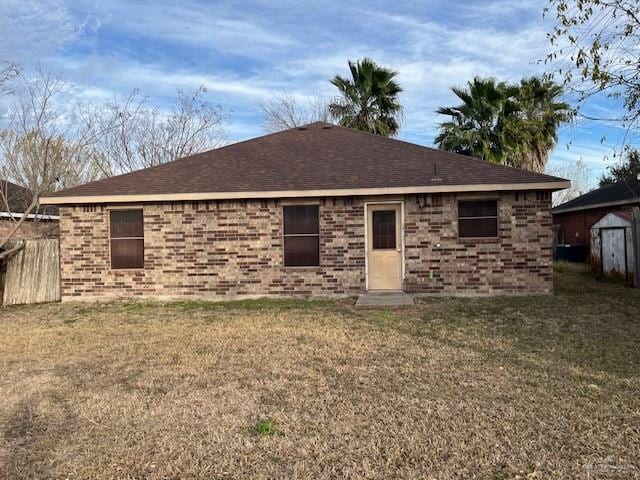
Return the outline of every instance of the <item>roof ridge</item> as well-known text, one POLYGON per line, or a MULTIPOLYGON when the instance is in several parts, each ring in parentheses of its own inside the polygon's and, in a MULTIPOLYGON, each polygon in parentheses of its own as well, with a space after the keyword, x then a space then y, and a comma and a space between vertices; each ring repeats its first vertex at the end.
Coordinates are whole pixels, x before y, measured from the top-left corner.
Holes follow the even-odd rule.
POLYGON ((254 141, 260 140, 289 132, 296 130, 302 130, 306 127, 316 124, 325 124, 334 126, 338 126, 336 125, 325 122, 317 121, 285 129, 246 139, 224 145, 218 147, 193 154, 186 157, 183 157, 167 163, 171 163, 177 161, 195 157, 212 152, 213 151, 223 150, 233 146, 245 144, 254 141))
POLYGON ((531 183, 558 183, 567 181, 552 176, 494 164, 475 158, 329 123, 317 121, 210 149, 154 166, 106 178, 51 194, 55 196, 78 194, 84 196, 97 192, 119 192, 123 194, 141 192, 162 194, 192 192, 313 190, 349 188, 400 187, 438 183, 449 185, 531 183), (442 179, 433 176, 436 165, 442 179))
POLYGON ((103 178, 82 184, 82 186, 96 184, 111 179, 124 177, 138 173, 142 171, 148 171, 170 166, 183 161, 197 159, 195 158, 216 151, 223 150, 229 147, 235 146, 270 137, 295 130, 300 130, 304 127, 307 127, 314 124, 323 124, 337 126, 337 125, 326 122, 318 121, 302 125, 255 137, 253 137, 206 150, 183 157, 177 158, 161 164, 140 168, 140 169, 103 178))
MULTIPOLYGON (((384 136, 365 131, 323 121, 316 121, 282 130, 224 145, 175 159, 161 164, 143 168, 136 170, 89 182, 82 185, 89 185, 98 183, 113 178, 118 178, 135 174, 143 170, 148 171, 167 167, 176 163, 184 161, 192 160, 215 151, 221 151, 236 146, 252 142, 298 130, 304 130, 313 125, 328 125, 350 133, 361 134, 374 138, 378 141, 384 141, 399 142, 414 148, 420 148, 435 152, 445 152, 463 161, 472 161, 481 163, 484 165, 510 171, 523 171, 518 168, 490 162, 474 157, 458 153, 418 144, 397 138, 384 136)), ((564 180, 562 178, 536 172, 529 173, 545 176, 553 179, 564 180)))
MULTIPOLYGON (((388 137, 365 131, 342 126, 335 124, 331 124, 344 130, 361 134, 368 135, 377 139, 395 141, 414 147, 422 148, 427 150, 440 153, 444 152, 461 160, 466 161, 470 160, 501 169, 511 171, 526 171, 530 173, 560 180, 567 180, 544 173, 541 173, 529 171, 519 168, 491 162, 479 158, 428 146, 410 142, 406 140, 400 139, 393 137, 388 137)), ((316 123, 325 123, 323 122, 313 122, 316 123)))

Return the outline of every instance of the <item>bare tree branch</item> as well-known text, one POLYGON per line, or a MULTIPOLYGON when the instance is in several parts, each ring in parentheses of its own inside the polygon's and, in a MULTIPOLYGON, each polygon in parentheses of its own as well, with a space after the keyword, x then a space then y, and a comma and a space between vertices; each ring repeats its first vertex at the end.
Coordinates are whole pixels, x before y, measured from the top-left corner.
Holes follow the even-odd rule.
POLYGON ((306 103, 302 103, 296 99, 296 97, 289 93, 284 93, 271 99, 260 102, 258 105, 263 114, 263 128, 266 132, 270 133, 300 126, 318 121, 326 122, 330 122, 330 114, 327 101, 320 97, 316 97, 309 99, 306 103))
POLYGON ((0 61, 0 97, 3 96, 8 95, 12 93, 11 82, 22 70, 15 64, 11 62, 4 61, 0 61))
MULTIPOLYGON (((33 200, 23 215, 16 221, 12 227, 4 237, 0 238, 0 248, 3 248, 16 233, 20 228, 24 222, 28 217, 28 213, 26 212, 31 212, 37 206, 38 202, 38 198, 34 196, 33 200)), ((0 259, 2 256, 0 253, 0 259)))
POLYGON ((9 258, 19 251, 23 248, 24 248, 24 242, 19 242, 18 244, 6 250, 2 251, 0 251, 0 260, 4 260, 9 258))
POLYGON ((177 99, 171 111, 167 114, 147 105, 148 99, 135 90, 123 101, 116 99, 106 104, 98 115, 96 128, 104 133, 98 136, 95 147, 98 154, 95 159, 98 163, 98 168, 105 177, 162 164, 186 156, 219 146, 224 140, 223 123, 227 115, 220 106, 213 105, 204 99, 206 91, 203 86, 191 92, 178 91, 177 99))
MULTIPOLYGON (((191 92, 178 91, 175 105, 169 113, 148 105, 147 98, 135 90, 122 102, 116 99, 103 105, 80 104, 63 79, 37 68, 35 74, 30 76, 17 68, 1 67, 0 72, 0 85, 11 99, 4 127, 0 132, 0 179, 13 182, 29 190, 30 195, 21 214, 8 216, 15 222, 7 235, 0 240, 0 251, 34 212, 36 216, 40 210, 38 199, 47 193, 104 177, 157 165, 212 148, 221 144, 224 138, 223 122, 227 116, 220 106, 213 105, 205 99, 206 91, 203 86, 191 92)), ((0 201, 9 212, 8 189, 0 186, 0 201)))
POLYGON ((580 107, 594 95, 602 94, 614 99, 620 99, 623 103, 621 110, 613 115, 614 119, 629 128, 636 128, 640 115, 640 58, 637 52, 637 47, 640 41, 640 2, 636 0, 549 0, 549 5, 544 11, 545 15, 552 13, 557 21, 548 36, 551 46, 551 50, 544 59, 544 63, 553 68, 547 75, 549 78, 558 77, 569 92, 574 94, 580 107))
POLYGON ((592 190, 595 186, 592 181, 592 170, 581 158, 574 162, 569 162, 563 165, 546 169, 548 174, 571 180, 571 185, 569 188, 553 193, 553 205, 556 206, 571 200, 592 190))
MULTIPOLYGON (((44 72, 39 67, 34 77, 28 76, 20 70, 12 81, 11 100, 5 128, 0 133, 0 178, 12 181, 26 188, 32 197, 19 218, 11 217, 15 222, 8 235, 0 240, 0 249, 4 246, 33 212, 39 213, 39 196, 54 190, 60 185, 76 184, 96 178, 89 171, 87 158, 92 154, 90 149, 94 133, 88 123, 75 121, 74 104, 62 107, 67 84, 60 78, 44 72)), ((9 211, 8 199, 3 197, 3 201, 9 211)))

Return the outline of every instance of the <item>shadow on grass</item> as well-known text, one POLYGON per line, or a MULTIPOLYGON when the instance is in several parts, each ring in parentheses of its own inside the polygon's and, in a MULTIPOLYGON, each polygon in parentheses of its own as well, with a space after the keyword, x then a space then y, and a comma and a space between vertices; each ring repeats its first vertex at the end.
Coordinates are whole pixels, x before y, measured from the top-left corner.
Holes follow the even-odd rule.
POLYGON ((206 311, 229 310, 258 311, 280 311, 301 310, 305 311, 334 309, 344 302, 327 299, 305 299, 301 298, 281 299, 262 298, 258 299, 253 299, 217 302, 211 301, 190 300, 170 302, 166 304, 167 307, 174 308, 184 311, 206 311))
POLYGON ((466 299, 429 299, 420 304, 421 318, 413 324, 417 334, 460 348, 472 348, 487 357, 505 361, 530 363, 532 358, 539 358, 544 365, 571 365, 589 370, 593 374, 603 372, 623 378, 633 377, 640 373, 640 291, 613 284, 603 284, 595 280, 584 266, 562 265, 556 270, 554 295, 548 296, 501 297, 466 299))
POLYGON ((66 401, 58 395, 54 393, 43 392, 43 397, 26 399, 14 405, 5 417, 5 421, 0 425, 2 437, 6 448, 9 454, 6 463, 3 468, 6 479, 31 478, 58 478, 51 460, 51 453, 57 445, 65 443, 65 439, 69 438, 78 427, 77 418, 66 401))

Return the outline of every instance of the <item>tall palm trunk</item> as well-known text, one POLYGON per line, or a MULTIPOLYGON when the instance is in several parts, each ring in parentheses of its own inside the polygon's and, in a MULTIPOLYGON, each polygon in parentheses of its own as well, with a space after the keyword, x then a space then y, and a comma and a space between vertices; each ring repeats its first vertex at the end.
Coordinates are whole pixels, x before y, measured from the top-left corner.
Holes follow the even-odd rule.
POLYGON ((521 169, 538 173, 544 173, 548 159, 548 150, 542 145, 537 142, 533 142, 530 146, 530 150, 522 154, 520 167, 521 169))

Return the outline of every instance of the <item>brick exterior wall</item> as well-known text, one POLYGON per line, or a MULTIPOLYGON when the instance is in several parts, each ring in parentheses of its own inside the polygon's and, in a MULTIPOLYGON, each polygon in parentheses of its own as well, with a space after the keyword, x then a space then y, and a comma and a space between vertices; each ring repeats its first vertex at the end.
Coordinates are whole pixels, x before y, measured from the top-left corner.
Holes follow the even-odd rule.
MULTIPOLYGON (((61 291, 64 300, 148 295, 162 298, 188 296, 227 298, 267 295, 355 295, 365 291, 364 198, 338 198, 320 200, 320 267, 284 267, 282 249, 282 201, 262 200, 153 204, 144 204, 145 268, 138 270, 111 270, 109 259, 109 233, 108 210, 106 206, 81 206, 61 208, 61 291)), ((454 294, 549 293, 552 283, 550 194, 537 192, 509 193, 494 195, 415 195, 405 197, 405 286, 407 291, 419 293, 454 294), (500 239, 468 241, 457 238, 457 198, 499 198, 500 239)))
POLYGON ((281 203, 273 200, 263 201, 156 204, 144 206, 145 266, 143 270, 110 270, 108 210, 101 206, 61 208, 61 289, 63 297, 129 295, 230 297, 260 295, 353 295, 362 291, 364 283, 364 203, 350 200, 323 200, 320 204, 320 233, 321 267, 283 267, 282 210, 281 203))
POLYGON ((552 243, 553 239, 550 192, 506 192, 492 195, 462 194, 425 195, 409 198, 405 203, 405 290, 409 292, 454 295, 468 295, 550 293, 552 289, 553 264, 552 259, 552 243), (499 239, 458 239, 457 210, 457 199, 498 199, 499 239))

